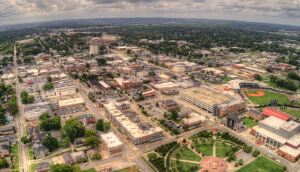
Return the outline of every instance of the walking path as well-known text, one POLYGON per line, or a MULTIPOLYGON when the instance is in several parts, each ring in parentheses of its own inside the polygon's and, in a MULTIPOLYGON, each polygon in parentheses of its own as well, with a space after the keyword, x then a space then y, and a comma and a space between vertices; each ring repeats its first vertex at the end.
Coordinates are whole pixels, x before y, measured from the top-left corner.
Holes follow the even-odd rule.
POLYGON ((215 158, 216 154, 216 140, 213 145, 213 155, 215 158))
MULTIPOLYGON (((193 161, 179 159, 178 160, 184 162, 193 163, 199 164, 201 162, 193 161)), ((169 158, 172 160, 177 160, 176 158, 169 158)))

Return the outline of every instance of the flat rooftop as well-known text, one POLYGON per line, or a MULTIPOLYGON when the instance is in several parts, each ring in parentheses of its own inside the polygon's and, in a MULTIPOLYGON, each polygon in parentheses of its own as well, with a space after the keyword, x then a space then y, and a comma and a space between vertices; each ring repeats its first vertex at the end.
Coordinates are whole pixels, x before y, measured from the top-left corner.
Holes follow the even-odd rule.
POLYGON ((260 121, 259 123, 261 123, 276 129, 279 130, 282 126, 286 124, 286 121, 283 120, 275 117, 273 116, 271 116, 265 119, 260 121))
POLYGON ((190 96, 196 99, 198 99, 210 105, 213 105, 226 102, 227 101, 231 100, 232 99, 218 92, 202 86, 203 87, 197 87, 191 88, 184 90, 181 91, 181 92, 190 96))
POLYGON ((105 143, 106 143, 107 147, 112 148, 119 147, 123 145, 121 141, 119 139, 113 132, 108 132, 110 133, 102 134, 100 136, 105 143))

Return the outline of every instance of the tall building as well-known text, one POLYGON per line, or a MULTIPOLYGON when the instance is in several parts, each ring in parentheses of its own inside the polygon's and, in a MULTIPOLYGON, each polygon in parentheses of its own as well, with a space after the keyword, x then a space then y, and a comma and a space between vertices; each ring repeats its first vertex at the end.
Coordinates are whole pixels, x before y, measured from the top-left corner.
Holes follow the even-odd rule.
POLYGON ((98 55, 99 53, 99 45, 97 44, 90 44, 90 55, 98 55))

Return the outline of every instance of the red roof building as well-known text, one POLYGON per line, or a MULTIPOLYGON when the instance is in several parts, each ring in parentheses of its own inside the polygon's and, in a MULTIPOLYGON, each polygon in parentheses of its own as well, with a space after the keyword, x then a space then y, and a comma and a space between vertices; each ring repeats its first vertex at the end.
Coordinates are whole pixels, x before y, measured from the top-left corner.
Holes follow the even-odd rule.
POLYGON ((26 83, 28 84, 32 84, 32 81, 30 80, 26 83))
POLYGON ((292 119, 292 116, 280 111, 275 110, 275 109, 268 108, 266 109, 262 112, 265 116, 269 116, 267 117, 273 116, 282 120, 286 121, 290 119, 291 117, 292 119))
POLYGON ((217 134, 218 133, 218 129, 217 128, 213 128, 213 132, 212 130, 213 134, 217 134))

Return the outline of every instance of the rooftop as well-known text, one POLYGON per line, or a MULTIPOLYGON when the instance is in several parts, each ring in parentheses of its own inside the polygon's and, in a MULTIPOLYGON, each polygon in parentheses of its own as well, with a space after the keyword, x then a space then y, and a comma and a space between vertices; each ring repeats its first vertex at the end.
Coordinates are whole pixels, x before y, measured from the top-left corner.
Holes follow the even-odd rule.
POLYGON ((102 134, 100 136, 105 143, 106 143, 107 147, 111 148, 118 147, 122 146, 123 145, 121 141, 119 139, 113 132, 108 132, 110 133, 102 134))
POLYGON ((297 157, 300 153, 300 148, 296 149, 293 148, 289 146, 285 145, 284 145, 279 149, 282 151, 294 157, 297 157))
POLYGON ((196 99, 199 99, 204 102, 210 105, 213 105, 226 102, 227 101, 231 100, 232 99, 218 92, 202 86, 201 87, 197 87, 191 88, 184 90, 181 91, 181 92, 190 96, 196 99))
POLYGON ((286 121, 292 117, 292 116, 280 111, 274 110, 276 109, 268 108, 266 109, 262 112, 262 113, 268 116, 273 116, 282 120, 286 121))
POLYGON ((273 116, 271 116, 259 122, 260 123, 267 125, 278 130, 279 130, 279 128, 285 124, 286 124, 286 121, 280 119, 273 116))

